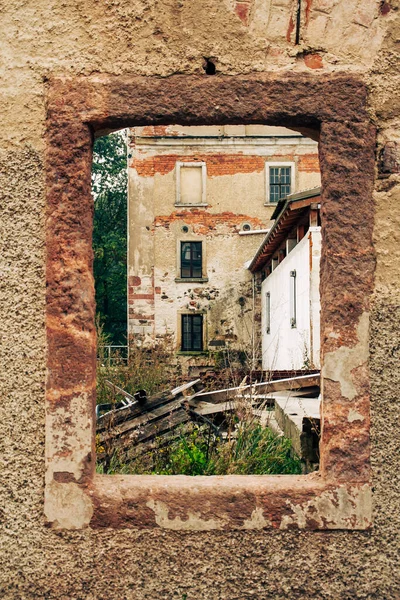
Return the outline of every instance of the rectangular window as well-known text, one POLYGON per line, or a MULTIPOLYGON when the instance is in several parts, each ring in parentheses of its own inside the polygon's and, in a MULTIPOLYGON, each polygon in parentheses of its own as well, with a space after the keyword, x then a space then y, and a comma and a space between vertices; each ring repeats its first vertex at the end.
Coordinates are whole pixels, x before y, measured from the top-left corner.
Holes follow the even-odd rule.
POLYGON ((296 270, 292 270, 294 271, 290 271, 290 324, 292 328, 296 328, 297 324, 296 319, 296 281, 296 270))
POLYGON ((206 162, 191 162, 185 163, 178 161, 176 164, 176 205, 201 206, 206 206, 206 162))
POLYGON ((282 198, 286 196, 291 193, 291 166, 283 167, 277 167, 269 167, 269 203, 276 203, 282 198))
POLYGON ((265 306, 266 314, 265 312, 266 332, 268 334, 270 334, 271 318, 271 307, 270 296, 270 292, 266 292, 266 302, 265 306))
POLYGON ((181 242, 181 278, 202 278, 202 242, 181 242))
POLYGON ((182 338, 181 351, 202 351, 203 347, 203 315, 199 314, 184 314, 182 317, 182 338))

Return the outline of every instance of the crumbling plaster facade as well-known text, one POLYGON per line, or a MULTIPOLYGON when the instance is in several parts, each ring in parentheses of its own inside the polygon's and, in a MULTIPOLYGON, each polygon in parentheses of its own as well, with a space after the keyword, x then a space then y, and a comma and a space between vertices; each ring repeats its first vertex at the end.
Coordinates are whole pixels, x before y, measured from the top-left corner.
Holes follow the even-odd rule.
POLYGON ((319 185, 320 177, 317 142, 285 128, 250 125, 231 126, 181 127, 177 126, 134 128, 130 130, 128 150, 129 195, 128 210, 128 327, 132 343, 149 345, 166 341, 176 353, 176 358, 185 372, 192 366, 214 365, 216 352, 229 351, 232 365, 235 359, 231 351, 241 352, 247 366, 261 366, 259 325, 260 317, 259 297, 251 274, 246 267, 270 225, 270 217, 277 203, 270 196, 269 176, 271 168, 279 166, 290 170, 290 191, 294 192, 319 185), (201 315, 202 329, 201 352, 183 352, 181 315, 201 315), (202 268, 196 277, 182 276, 181 244, 186 242, 201 244, 202 268), (196 194, 190 204, 186 203, 185 193, 196 194), (182 180, 182 172, 187 174, 182 180))
MULTIPOLYGON (((71 3, 55 6, 38 0, 23 4, 11 0, 2 10, 2 109, 1 178, 2 207, 1 270, 2 351, 1 360, 2 519, 0 588, 3 598, 128 598, 136 599, 173 598, 204 599, 283 598, 398 598, 400 591, 399 565, 399 462, 398 439, 399 340, 400 186, 398 171, 399 117, 398 0, 303 1, 299 42, 296 46, 295 2, 289 0, 237 2, 167 2, 71 3), (204 56, 215 57, 217 72, 230 76, 268 72, 320 75, 340 73, 359 77, 368 89, 368 113, 377 130, 374 230, 376 265, 370 320, 360 322, 359 340, 369 333, 368 363, 371 383, 371 456, 373 491, 373 528, 367 531, 311 531, 263 529, 267 524, 263 512, 256 509, 241 530, 194 531, 196 515, 185 521, 164 511, 162 505, 150 504, 161 527, 146 529, 87 528, 79 531, 57 531, 46 527, 44 516, 45 418, 46 341, 44 323, 45 297, 45 188, 44 165, 47 81, 55 77, 81 77, 81 86, 89 75, 100 81, 111 75, 169 76, 175 73, 202 74, 204 56)), ((327 376, 335 380, 343 367, 357 369, 358 344, 328 365, 327 376)), ((325 496, 318 506, 308 504, 310 514, 323 506, 345 520, 349 499, 334 500, 332 506, 325 496)), ((80 502, 74 482, 66 484, 76 502, 84 523, 85 502, 80 502)), ((98 108, 108 111, 107 95, 98 95, 98 108)), ((69 415, 59 412, 56 419, 68 425, 69 415)), ((360 415, 353 414, 354 423, 360 423, 360 415)), ((337 215, 345 224, 348 214, 337 215)), ((344 389, 344 396, 351 397, 353 391, 344 389)), ((64 159, 67 178, 69 156, 64 159)))

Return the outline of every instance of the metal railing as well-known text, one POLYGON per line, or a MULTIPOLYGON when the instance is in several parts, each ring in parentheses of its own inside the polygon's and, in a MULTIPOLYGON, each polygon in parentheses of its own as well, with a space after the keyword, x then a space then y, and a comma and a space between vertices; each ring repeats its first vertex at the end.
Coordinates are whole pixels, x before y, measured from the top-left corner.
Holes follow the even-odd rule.
POLYGON ((126 345, 105 345, 97 347, 97 360, 103 364, 110 366, 114 364, 123 363, 127 363, 129 355, 129 347, 126 345))

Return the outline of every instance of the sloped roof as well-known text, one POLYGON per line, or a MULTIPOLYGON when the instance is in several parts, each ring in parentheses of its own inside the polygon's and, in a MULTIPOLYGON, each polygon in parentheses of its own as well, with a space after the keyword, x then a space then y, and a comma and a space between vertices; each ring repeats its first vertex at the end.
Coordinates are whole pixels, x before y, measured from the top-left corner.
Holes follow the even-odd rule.
POLYGON ((248 268, 252 273, 256 272, 265 265, 285 239, 298 221, 308 210, 312 204, 320 202, 320 187, 316 187, 308 190, 289 195, 279 201, 271 218, 275 220, 274 224, 264 239, 251 262, 248 268))

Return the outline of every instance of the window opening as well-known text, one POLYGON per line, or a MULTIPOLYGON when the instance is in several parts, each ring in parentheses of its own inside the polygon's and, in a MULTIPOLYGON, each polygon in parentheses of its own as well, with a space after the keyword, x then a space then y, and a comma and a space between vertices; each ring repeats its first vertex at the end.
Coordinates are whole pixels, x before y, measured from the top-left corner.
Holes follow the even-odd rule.
MULTIPOLYGON (((336 235, 324 237, 322 289, 327 295, 322 304, 323 342, 326 375, 323 437, 324 441, 320 478, 278 477, 242 477, 218 478, 218 485, 207 485, 202 478, 192 484, 189 477, 173 478, 167 486, 161 478, 97 477, 93 475, 93 350, 95 342, 90 251, 92 203, 88 189, 91 133, 108 130, 123 122, 146 123, 149 114, 157 115, 156 137, 165 129, 160 124, 183 109, 175 93, 177 82, 145 78, 145 87, 117 77, 118 86, 89 76, 87 86, 81 86, 81 79, 55 80, 49 84, 47 140, 51 159, 47 162, 48 200, 47 238, 49 251, 47 270, 48 367, 49 377, 47 389, 46 516, 54 527, 80 528, 86 526, 140 527, 171 526, 175 529, 246 528, 252 527, 365 529, 371 525, 369 505, 370 501, 368 426, 368 380, 363 369, 342 368, 340 384, 351 411, 355 404, 363 419, 350 419, 338 405, 337 380, 334 360, 336 351, 359 344, 362 356, 368 341, 367 312, 373 277, 361 281, 348 266, 360 259, 366 272, 373 272, 371 228, 374 135, 365 106, 365 85, 355 78, 336 74, 317 79, 294 75, 288 88, 286 78, 270 77, 268 85, 258 85, 256 104, 248 77, 209 79, 205 94, 198 79, 180 76, 177 80, 192 111, 182 117, 186 124, 200 123, 206 114, 237 123, 239 115, 260 115, 261 121, 274 122, 278 117, 299 128, 329 124, 321 138, 325 185, 322 199, 325 217, 323 227, 329 226, 335 219, 335 212, 351 204, 358 206, 357 222, 342 223, 341 252, 333 246, 336 235), (326 156, 341 155, 348 173, 357 170, 359 186, 347 187, 342 173, 326 156), (68 330, 68 338, 59 335, 63 327, 54 328, 52 323, 68 323, 72 312, 85 328, 84 338, 80 327, 68 330), (106 92, 111 109, 105 117, 103 107, 97 110, 95 100, 106 92), (237 96, 242 99, 237 109, 224 98, 237 96), (137 96, 130 109, 125 102, 130 93, 137 96), (65 180, 65 156, 68 156, 69 179, 65 180), (290 114, 291 103, 296 103, 296 114, 290 114), (140 111, 139 105, 146 105, 146 114, 140 111), (60 151, 60 135, 66 142, 60 151), (232 490, 236 500, 232 513, 232 490), (344 311, 351 299, 352 310, 344 311), (66 97, 62 107, 59 102, 60 96, 66 97), (53 185, 63 179, 65 186, 53 185), (69 363, 68 373, 61 366, 69 363), (65 428, 65 417, 72 423, 65 428), (215 113, 216 102, 222 111, 215 113), (77 273, 75 257, 80 260, 77 273)), ((130 300, 157 302, 162 299, 170 300, 166 286, 155 285, 155 271, 146 275, 129 274, 130 300)), ((188 282, 185 299, 191 312, 199 301, 194 286, 188 282)), ((121 403, 132 402, 135 412, 144 403, 144 396, 123 393, 121 403)), ((156 222, 136 225, 152 236, 166 213, 156 222)), ((155 174, 158 189, 160 169, 149 160, 142 168, 155 174)), ((295 248, 270 276, 280 276, 285 263, 293 258, 295 248)), ((131 313, 141 326, 149 322, 135 308, 131 313)), ((190 219, 175 211, 175 221, 194 223, 192 211, 190 219)), ((212 299, 212 290, 198 286, 203 296, 212 299)), ((307 234, 297 246, 304 249, 309 239, 307 234)), ((215 334, 220 336, 223 325, 220 318, 215 334)), ((168 224, 173 231, 181 231, 176 223, 168 224)), ((173 170, 168 167, 169 181, 174 179, 173 170)), ((144 246, 145 254, 152 255, 151 248, 144 246)), ((158 412, 157 435, 162 416, 158 412)), ((241 186, 241 200, 247 187, 241 186)), ((248 243, 253 236, 243 236, 248 243)), ((227 253, 231 261, 235 253, 227 253)))
POLYGON ((296 270, 292 270, 290 273, 290 324, 293 329, 297 326, 297 310, 296 287, 296 270))
POLYGON ((269 190, 270 194, 269 198, 271 203, 276 203, 282 198, 286 196, 291 193, 291 167, 269 167, 269 190))
MULTIPOLYGON (((207 409, 207 423, 201 420, 201 412, 194 415, 169 392, 185 382, 197 379, 204 382, 212 371, 219 387, 234 390, 245 377, 250 390, 253 379, 268 390, 270 378, 279 379, 296 370, 289 359, 277 369, 264 366, 264 347, 279 338, 281 346, 287 344, 288 336, 274 327, 284 319, 270 304, 273 296, 278 307, 283 304, 281 291, 287 276, 286 261, 294 244, 293 232, 299 218, 305 220, 308 206, 303 199, 300 217, 296 211, 289 232, 280 238, 267 262, 255 278, 247 267, 248 259, 256 255, 278 214, 290 208, 281 197, 294 183, 294 163, 271 163, 270 158, 278 151, 291 157, 309 155, 305 169, 299 168, 297 178, 300 185, 309 186, 319 177, 317 144, 289 130, 259 126, 235 126, 186 128, 177 126, 132 128, 124 155, 129 157, 128 174, 129 183, 128 214, 129 229, 127 305, 128 321, 127 354, 120 349, 105 350, 102 331, 99 336, 97 447, 99 470, 119 472, 126 464, 133 473, 162 472, 184 474, 196 467, 191 462, 176 466, 174 456, 180 454, 173 441, 183 426, 187 434, 187 444, 212 444, 199 474, 212 474, 211 467, 224 475, 223 441, 233 436, 238 426, 247 428, 246 417, 235 404, 226 411, 213 412, 213 403, 204 395, 198 410, 207 409), (278 189, 276 207, 265 204, 265 176, 270 173, 272 190, 278 189), (276 270, 276 288, 265 290, 262 286, 276 270), (123 424, 123 432, 107 421, 111 416, 123 424), (246 166, 243 170, 243 154, 237 152, 237 145, 246 152, 246 166), (167 448, 161 453, 154 446, 160 441, 167 448), (204 203, 206 187, 210 202, 204 203), (160 394, 166 398, 159 408, 160 394), (149 423, 142 423, 149 411, 149 423)), ((261 467, 272 473, 301 473, 303 457, 294 450, 288 456, 280 438, 267 425, 262 435, 265 442, 269 435, 281 460, 261 467)), ((113 252, 117 258, 118 223, 113 223, 110 211, 107 226, 112 234, 98 254, 113 252)), ((109 209, 113 206, 114 181, 108 176, 106 186, 109 209)), ((249 472, 259 469, 246 457, 242 457, 249 472)), ((260 426, 249 407, 250 428, 260 426)), ((269 416, 275 413, 276 405, 264 407, 269 416)), ((302 268, 309 269, 309 260, 301 257, 302 268)), ((293 307, 290 317, 293 327, 297 316, 293 307)), ((282 350, 290 359, 292 348, 282 350)), ((285 322, 287 326, 289 309, 285 309, 285 322)), ((100 277, 95 286, 103 285, 100 277)))
POLYGON ((193 242, 181 242, 181 278, 202 278, 202 242, 193 242))
POLYGON ((266 295, 265 309, 266 313, 266 333, 270 335, 271 317, 271 299, 270 292, 267 292, 266 295))
POLYGON ((182 351, 203 351, 203 315, 199 314, 182 314, 182 351))

